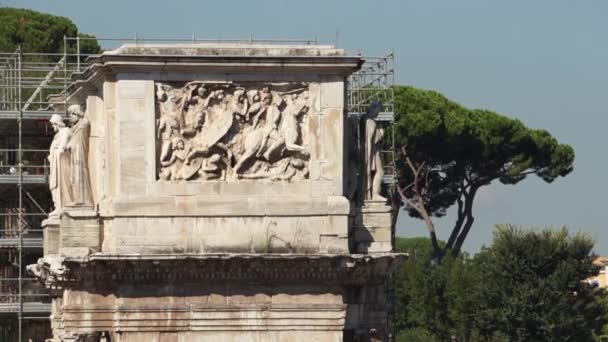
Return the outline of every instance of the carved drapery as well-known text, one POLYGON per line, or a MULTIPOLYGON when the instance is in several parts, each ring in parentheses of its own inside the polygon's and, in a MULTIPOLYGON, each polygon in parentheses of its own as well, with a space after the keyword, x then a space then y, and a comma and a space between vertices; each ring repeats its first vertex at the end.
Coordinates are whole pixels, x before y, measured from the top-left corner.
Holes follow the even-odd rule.
POLYGON ((55 131, 55 135, 49 150, 49 187, 53 198, 54 209, 49 216, 56 217, 65 206, 72 206, 89 207, 93 206, 92 192, 88 164, 88 155, 90 132, 90 122, 86 117, 80 105, 76 104, 68 108, 70 127, 66 127, 62 117, 57 114, 52 115, 49 121, 55 131))
POLYGON ((233 83, 208 83, 195 81, 183 84, 156 83, 157 119, 157 178, 166 181, 239 181, 255 179, 263 179, 271 181, 296 181, 308 178, 308 165, 309 161, 307 123, 311 102, 307 83, 278 84, 262 83, 239 84, 233 83))

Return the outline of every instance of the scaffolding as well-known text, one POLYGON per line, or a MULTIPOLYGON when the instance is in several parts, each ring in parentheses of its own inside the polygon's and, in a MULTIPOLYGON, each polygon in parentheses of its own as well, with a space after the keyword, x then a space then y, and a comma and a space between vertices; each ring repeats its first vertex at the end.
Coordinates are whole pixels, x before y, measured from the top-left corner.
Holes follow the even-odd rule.
POLYGON ((67 64, 67 54, 37 53, 24 53, 19 47, 14 53, 0 53, 0 190, 3 194, 0 203, 0 341, 42 340, 51 333, 48 318, 51 308, 51 300, 45 289, 32 278, 26 276, 25 266, 34 263, 42 256, 43 244, 41 224, 52 205, 48 188, 48 147, 52 139, 52 131, 48 123, 49 116, 53 114, 65 115, 65 111, 54 111, 48 101, 49 95, 60 93, 67 88, 70 73, 76 71, 75 66, 67 64))

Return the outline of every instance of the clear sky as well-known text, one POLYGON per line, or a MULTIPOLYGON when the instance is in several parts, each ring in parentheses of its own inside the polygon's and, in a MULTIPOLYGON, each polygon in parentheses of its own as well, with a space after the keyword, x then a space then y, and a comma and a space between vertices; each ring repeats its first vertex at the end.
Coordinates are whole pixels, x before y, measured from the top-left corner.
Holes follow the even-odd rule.
MULTIPOLYGON (((476 221, 464 248, 472 253, 490 241, 494 224, 507 222, 538 227, 568 225, 571 229, 585 231, 596 240, 596 253, 608 255, 608 233, 605 229, 606 192, 608 187, 603 179, 608 169, 606 99, 608 95, 608 0, 520 0, 504 1, 482 0, 392 0, 362 1, 312 0, 202 1, 111 0, 97 1, 70 0, 52 1, 0 0, 0 5, 29 8, 71 18, 83 32, 102 37, 146 37, 189 38, 193 32, 199 37, 243 38, 251 35, 261 38, 318 38, 321 43, 333 43, 352 52, 360 51, 365 55, 377 55, 392 50, 396 53, 396 83, 437 90, 465 106, 487 108, 521 120, 530 127, 547 129, 562 142, 572 144, 576 153, 574 173, 549 185, 532 177, 515 186, 493 185, 478 193, 475 208, 476 221)), ((404 236, 426 235, 422 222, 405 217, 399 220, 398 234, 404 236)), ((440 238, 447 239, 451 221, 450 217, 436 221, 440 238)))

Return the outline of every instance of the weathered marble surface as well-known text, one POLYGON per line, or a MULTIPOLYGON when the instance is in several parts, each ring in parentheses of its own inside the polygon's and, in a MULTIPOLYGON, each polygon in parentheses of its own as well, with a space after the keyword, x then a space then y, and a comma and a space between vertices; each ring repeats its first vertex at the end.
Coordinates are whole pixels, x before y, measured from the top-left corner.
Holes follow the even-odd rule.
POLYGON ((320 341, 342 341, 345 329, 351 334, 364 339, 372 328, 385 335, 384 284, 386 275, 399 264, 403 256, 390 254, 375 256, 267 254, 228 254, 139 256, 131 254, 97 255, 79 258, 65 258, 61 264, 39 264, 37 272, 54 291, 64 293, 55 303, 62 308, 52 316, 56 336, 87 336, 105 333, 119 341, 139 341, 144 336, 152 341, 164 341, 163 336, 174 334, 175 341, 208 340, 221 337, 231 341, 266 341, 275 338, 284 338, 291 341, 309 341, 312 335, 320 341))
POLYGON ((348 133, 345 100, 345 78, 361 65, 361 59, 329 46, 200 45, 132 45, 89 58, 89 65, 68 88, 68 102, 82 104, 84 114, 74 108, 73 124, 77 137, 70 150, 78 150, 76 159, 69 159, 78 188, 71 187, 71 205, 66 205, 45 224, 45 257, 28 269, 50 288, 53 299, 52 327, 55 341, 173 342, 218 340, 235 341, 372 341, 387 339, 385 278, 405 256, 392 253, 392 209, 386 205, 377 182, 382 168, 376 146, 383 132, 370 121, 363 136, 348 133), (358 159, 374 163, 372 168, 351 162, 358 159))

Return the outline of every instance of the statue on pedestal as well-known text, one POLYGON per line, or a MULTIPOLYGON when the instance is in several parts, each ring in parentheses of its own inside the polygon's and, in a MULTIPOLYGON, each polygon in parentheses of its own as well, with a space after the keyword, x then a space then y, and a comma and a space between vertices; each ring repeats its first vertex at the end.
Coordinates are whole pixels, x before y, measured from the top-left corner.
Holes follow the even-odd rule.
POLYGON ((90 122, 85 117, 80 105, 71 105, 68 109, 69 119, 72 124, 71 131, 71 136, 68 145, 71 157, 71 169, 72 199, 71 206, 93 206, 93 202, 91 186, 89 175, 88 162, 88 155, 90 131, 90 122))
POLYGON ((380 195, 382 180, 384 173, 382 160, 378 146, 384 134, 384 129, 378 125, 375 119, 380 111, 380 104, 377 102, 373 102, 365 115, 364 125, 365 129, 364 149, 365 173, 365 200, 380 201, 386 201, 386 198, 380 195))
POLYGON ((49 187, 51 191, 54 209, 49 216, 57 216, 61 208, 72 201, 72 193, 70 183, 70 177, 71 173, 70 166, 71 162, 70 155, 68 148, 68 143, 71 136, 71 131, 65 124, 61 116, 57 114, 53 114, 49 121, 52 126, 55 133, 53 140, 50 147, 48 159, 50 164, 49 173, 49 187))

